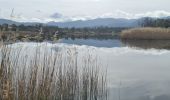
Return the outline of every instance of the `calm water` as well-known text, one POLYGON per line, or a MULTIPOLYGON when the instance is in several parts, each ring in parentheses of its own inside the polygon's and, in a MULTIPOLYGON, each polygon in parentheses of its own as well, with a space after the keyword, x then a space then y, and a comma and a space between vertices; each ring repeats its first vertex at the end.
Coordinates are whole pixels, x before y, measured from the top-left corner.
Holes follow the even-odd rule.
POLYGON ((106 47, 107 48, 118 47, 122 46, 122 42, 121 41, 117 39, 112 39, 114 40, 110 39, 106 40, 92 39, 74 39, 74 40, 70 38, 66 39, 60 39, 59 42, 62 43, 70 44, 81 45, 85 45, 97 47, 106 47))
POLYGON ((131 41, 109 40, 98 40, 88 39, 90 40, 77 39, 73 40, 69 39, 68 40, 64 39, 60 41, 62 43, 79 45, 80 48, 83 48, 83 50, 87 49, 96 49, 94 50, 93 50, 99 57, 102 64, 107 64, 108 68, 108 74, 110 90, 110 100, 170 100, 170 86, 169 88, 170 80, 170 53, 169 49, 170 45, 170 41, 136 41, 131 41), (95 48, 91 47, 87 47, 90 46, 95 46, 95 48), (83 45, 89 45, 87 46, 81 46, 83 45))
MULTIPOLYGON (((73 40, 69 39, 68 40, 64 39, 60 39, 59 43, 50 44, 52 43, 40 43, 39 46, 49 45, 47 47, 55 51, 61 52, 65 50, 66 49, 72 49, 76 47, 77 49, 79 60, 84 57, 87 53, 87 52, 95 56, 97 56, 99 64, 103 66, 105 66, 105 68, 100 68, 103 69, 107 68, 108 79, 109 95, 109 100, 170 100, 170 86, 169 88, 170 80, 170 52, 168 48, 170 46, 168 41, 165 42, 161 41, 147 41, 139 42, 139 41, 135 43, 132 41, 109 40, 105 40, 85 39, 87 40, 81 39, 77 39, 73 40)), ((30 54, 36 45, 36 43, 18 43, 12 45, 26 48, 28 49, 24 49, 26 54, 30 54)))

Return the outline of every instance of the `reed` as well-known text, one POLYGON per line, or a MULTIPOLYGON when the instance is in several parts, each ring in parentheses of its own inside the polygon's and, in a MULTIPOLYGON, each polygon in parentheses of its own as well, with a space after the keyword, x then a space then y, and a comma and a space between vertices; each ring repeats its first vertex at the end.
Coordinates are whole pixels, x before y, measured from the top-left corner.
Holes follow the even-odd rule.
POLYGON ((137 40, 169 40, 170 38, 170 29, 168 28, 156 28, 146 27, 144 28, 136 28, 122 31, 120 36, 121 36, 122 39, 126 39, 137 40))
POLYGON ((76 49, 68 49, 66 54, 58 52, 54 52, 53 50, 43 49, 43 53, 41 48, 37 46, 36 50, 32 54, 24 56, 22 48, 14 50, 12 47, 3 45, 0 51, 1 56, 0 67, 0 99, 3 100, 107 100, 107 88, 106 73, 103 73, 99 70, 101 66, 97 65, 97 60, 90 55, 83 59, 83 65, 80 65, 79 60, 76 49))

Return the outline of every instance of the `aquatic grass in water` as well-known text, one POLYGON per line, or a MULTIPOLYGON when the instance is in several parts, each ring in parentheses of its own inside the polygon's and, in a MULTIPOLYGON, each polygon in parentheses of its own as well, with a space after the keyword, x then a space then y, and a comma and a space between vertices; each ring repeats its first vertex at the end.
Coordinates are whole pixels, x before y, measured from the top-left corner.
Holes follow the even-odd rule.
POLYGON ((137 40, 169 40, 170 38, 170 29, 168 28, 155 28, 149 27, 146 27, 142 28, 138 28, 130 29, 122 31, 120 37, 121 35, 121 39, 137 40))
POLYGON ((0 99, 7 100, 103 100, 107 99, 107 90, 106 73, 100 71, 100 67, 97 62, 97 58, 91 55, 87 55, 82 59, 81 66, 79 62, 78 64, 79 59, 76 48, 71 49, 67 49, 65 53, 58 51, 53 50, 48 48, 48 46, 42 48, 42 47, 37 44, 36 48, 32 48, 31 54, 27 54, 24 48, 21 47, 15 48, 11 46, 7 45, 2 46, 0 51, 1 55, 0 68, 0 99))

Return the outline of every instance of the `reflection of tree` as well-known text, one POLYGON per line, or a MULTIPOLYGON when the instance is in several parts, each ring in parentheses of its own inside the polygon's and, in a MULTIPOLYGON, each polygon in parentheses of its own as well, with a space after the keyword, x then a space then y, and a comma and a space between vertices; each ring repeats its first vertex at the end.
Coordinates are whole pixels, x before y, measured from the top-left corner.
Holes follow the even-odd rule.
POLYGON ((121 40, 122 42, 125 46, 134 47, 145 49, 149 49, 153 48, 158 49, 166 49, 170 50, 170 40, 121 40))

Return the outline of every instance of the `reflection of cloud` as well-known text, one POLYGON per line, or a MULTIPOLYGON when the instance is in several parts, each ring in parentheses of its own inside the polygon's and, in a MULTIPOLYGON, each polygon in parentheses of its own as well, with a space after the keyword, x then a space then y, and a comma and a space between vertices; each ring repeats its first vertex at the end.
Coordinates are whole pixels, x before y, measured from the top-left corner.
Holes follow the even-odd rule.
MULTIPOLYGON (((47 43, 43 42, 45 43, 40 43, 42 47, 48 46, 48 47, 52 48, 54 47, 60 49, 62 51, 61 49, 65 49, 66 48, 71 49, 76 47, 78 51, 86 52, 89 51, 93 52, 94 54, 96 53, 101 54, 101 52, 104 53, 106 53, 114 55, 132 54, 150 55, 165 55, 170 54, 170 51, 166 50, 148 49, 150 50, 136 49, 128 47, 116 47, 110 48, 102 47, 98 47, 83 45, 70 44, 60 43, 53 44, 49 43, 47 43)), ((37 46, 37 43, 20 43, 16 43, 11 45, 13 47, 19 46, 17 45, 19 44, 21 47, 21 45, 35 47, 37 46)))

